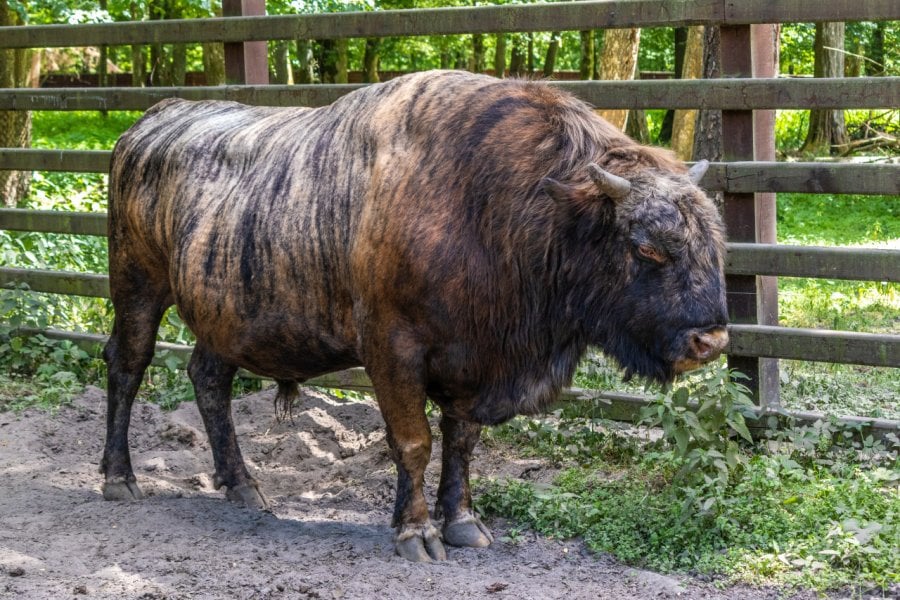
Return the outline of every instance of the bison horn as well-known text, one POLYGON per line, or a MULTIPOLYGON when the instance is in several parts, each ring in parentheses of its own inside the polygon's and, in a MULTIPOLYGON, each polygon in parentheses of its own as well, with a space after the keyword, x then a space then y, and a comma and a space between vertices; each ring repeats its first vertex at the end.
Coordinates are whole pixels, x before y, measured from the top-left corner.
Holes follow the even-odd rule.
POLYGON ((709 167, 709 162, 706 160, 700 160, 691 167, 688 172, 688 177, 693 184, 697 185, 706 173, 709 167))
POLYGON ((589 174, 592 180, 600 192, 614 199, 622 198, 628 195, 631 189, 631 184, 628 180, 608 172, 592 162, 588 167, 589 174))

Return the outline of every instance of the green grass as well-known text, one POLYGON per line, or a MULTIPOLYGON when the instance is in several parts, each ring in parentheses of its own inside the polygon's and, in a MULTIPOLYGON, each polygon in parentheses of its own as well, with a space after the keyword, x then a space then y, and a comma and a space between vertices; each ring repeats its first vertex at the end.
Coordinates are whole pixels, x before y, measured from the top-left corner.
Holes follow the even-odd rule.
POLYGON ((624 562, 656 570, 711 574, 735 582, 797 585, 821 591, 851 586, 862 590, 900 585, 900 502, 896 469, 850 467, 838 476, 819 466, 803 466, 784 455, 758 455, 751 458, 741 478, 733 483, 711 512, 686 516, 673 496, 670 460, 664 456, 652 455, 648 458, 634 458, 630 465, 603 461, 564 470, 550 487, 514 480, 481 482, 478 509, 490 515, 502 515, 543 534, 560 538, 582 537, 591 549, 612 554, 624 562))

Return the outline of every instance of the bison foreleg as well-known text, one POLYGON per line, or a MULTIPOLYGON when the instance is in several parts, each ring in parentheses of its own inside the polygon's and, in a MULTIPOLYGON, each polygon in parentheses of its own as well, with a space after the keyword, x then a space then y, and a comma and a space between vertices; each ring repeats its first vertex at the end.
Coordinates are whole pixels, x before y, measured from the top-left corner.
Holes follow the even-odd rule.
POLYGON ((430 428, 425 412, 425 393, 414 348, 391 348, 392 352, 380 347, 377 352, 370 351, 367 355, 376 357, 377 364, 368 364, 367 369, 373 382, 378 403, 387 427, 387 438, 398 473, 397 492, 393 524, 397 528, 396 551, 401 556, 414 562, 430 562, 434 560, 446 560, 446 553, 437 530, 432 526, 424 490, 424 473, 430 458, 432 442, 430 428), (398 357, 397 350, 405 350, 398 357))
POLYGON ((144 295, 121 294, 114 296, 115 320, 112 333, 103 354, 108 366, 107 407, 107 431, 104 452, 100 467, 105 479, 102 489, 104 498, 108 500, 125 500, 142 499, 142 494, 136 482, 131 463, 128 442, 128 434, 132 405, 145 371, 153 356, 156 333, 166 306, 164 301, 144 295))
POLYGON ((249 507, 267 509, 267 503, 258 488, 258 484, 247 470, 238 445, 231 415, 231 389, 236 367, 226 363, 217 355, 198 344, 195 348, 188 366, 188 372, 194 387, 197 404, 204 422, 213 455, 215 470, 214 484, 217 489, 223 486, 227 487, 226 497, 230 500, 249 507))
POLYGON ((445 521, 443 532, 444 540, 451 545, 470 547, 485 547, 493 543, 493 537, 489 530, 473 512, 469 478, 469 467, 473 451, 480 438, 481 426, 477 424, 464 422, 445 415, 441 419, 440 425, 443 436, 442 445, 442 466, 440 483, 438 491, 438 505, 445 521))

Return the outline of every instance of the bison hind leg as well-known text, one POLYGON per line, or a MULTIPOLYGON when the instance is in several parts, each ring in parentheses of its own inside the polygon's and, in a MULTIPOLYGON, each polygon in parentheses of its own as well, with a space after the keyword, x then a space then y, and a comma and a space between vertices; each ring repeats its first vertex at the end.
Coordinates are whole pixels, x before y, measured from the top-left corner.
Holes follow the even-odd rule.
POLYGON ((493 541, 493 537, 489 529, 484 525, 473 511, 469 477, 469 467, 474 449, 480 439, 481 425, 458 420, 445 414, 441 419, 440 426, 442 434, 442 465, 440 482, 438 492, 437 516, 443 516, 445 522, 443 530, 444 541, 454 546, 479 548, 489 546, 493 541))
POLYGON ((227 488, 226 497, 231 501, 251 508, 268 509, 268 503, 260 491, 256 480, 249 474, 239 448, 231 415, 231 394, 232 382, 237 368, 227 363, 216 354, 198 343, 193 352, 188 367, 188 373, 194 387, 197 404, 202 417, 212 451, 215 468, 214 484, 217 490, 223 486, 227 488))
POLYGON ((111 283, 115 283, 113 298, 115 317, 112 333, 103 352, 108 367, 107 380, 107 429, 104 452, 100 467, 105 479, 102 489, 104 498, 108 500, 137 500, 143 497, 132 468, 128 440, 128 432, 133 402, 146 369, 153 357, 157 329, 164 313, 170 303, 167 290, 153 293, 147 289, 153 286, 142 286, 140 290, 128 286, 127 279, 111 277, 111 283))

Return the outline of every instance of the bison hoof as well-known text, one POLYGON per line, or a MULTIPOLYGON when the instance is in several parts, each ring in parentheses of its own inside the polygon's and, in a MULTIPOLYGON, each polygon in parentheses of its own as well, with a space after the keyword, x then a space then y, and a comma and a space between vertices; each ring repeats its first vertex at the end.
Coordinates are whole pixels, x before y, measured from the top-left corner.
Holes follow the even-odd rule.
POLYGON ((230 501, 248 508, 252 508, 262 510, 268 510, 269 506, 267 501, 260 491, 255 483, 239 485, 226 490, 226 498, 230 501))
POLYGON ((438 531, 429 523, 422 527, 405 527, 398 535, 396 539, 396 551, 399 556, 413 562, 445 561, 447 556, 438 531))
POLYGON ((143 494, 134 480, 127 480, 119 478, 119 479, 105 481, 102 487, 102 491, 104 499, 121 501, 140 500, 144 498, 143 494))
POLYGON ((443 530, 443 537, 446 542, 451 545, 461 547, 466 547, 481 548, 489 546, 493 541, 493 536, 488 528, 473 514, 470 513, 452 522, 446 523, 443 530))

